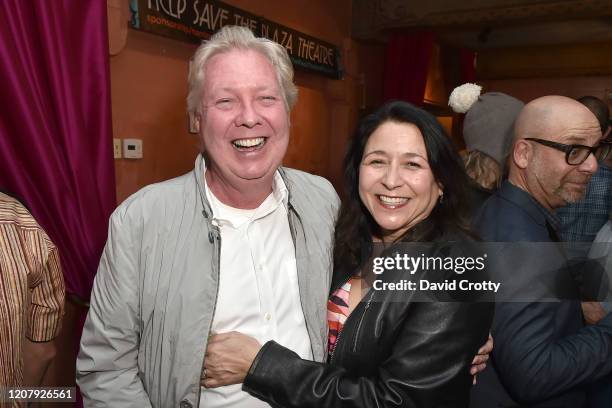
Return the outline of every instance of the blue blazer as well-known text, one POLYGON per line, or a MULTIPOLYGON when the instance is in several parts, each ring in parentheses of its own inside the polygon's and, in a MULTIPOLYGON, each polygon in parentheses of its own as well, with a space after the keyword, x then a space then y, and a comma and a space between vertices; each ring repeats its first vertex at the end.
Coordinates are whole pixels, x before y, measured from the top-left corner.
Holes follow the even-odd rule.
MULTIPOLYGON (((491 364, 478 377, 478 383, 472 390, 471 407, 557 407, 578 408, 586 405, 586 389, 589 384, 612 372, 612 314, 609 314, 596 325, 585 326, 579 301, 561 301, 563 302, 497 303, 492 332, 495 342, 491 364)), ((474 229, 485 242, 547 242, 558 241, 557 219, 526 192, 505 181, 495 194, 485 202, 474 219, 474 229)), ((538 250, 528 256, 539 257, 538 250)))

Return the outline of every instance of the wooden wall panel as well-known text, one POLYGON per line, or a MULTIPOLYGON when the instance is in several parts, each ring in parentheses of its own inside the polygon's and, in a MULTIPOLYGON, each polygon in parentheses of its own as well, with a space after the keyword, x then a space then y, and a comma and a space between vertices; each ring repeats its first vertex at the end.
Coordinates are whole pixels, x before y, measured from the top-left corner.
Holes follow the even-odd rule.
POLYGON ((116 56, 111 57, 111 91, 113 126, 113 133, 116 138, 139 138, 143 140, 143 159, 136 160, 120 159, 115 161, 117 192, 118 203, 145 185, 180 175, 191 169, 198 151, 196 136, 188 133, 186 107, 188 61, 196 47, 193 45, 129 29, 127 44, 124 50, 116 56))
POLYGON ((328 172, 328 166, 327 153, 329 145, 329 119, 328 102, 323 92, 309 88, 299 87, 299 100, 291 115, 291 137, 287 153, 283 163, 288 166, 297 168, 308 172, 326 176, 328 172))
POLYGON ((526 47, 502 49, 483 50, 478 53, 477 62, 478 79, 495 79, 574 76, 589 76, 612 75, 612 42, 590 44, 561 45, 542 47, 526 47))
POLYGON ((581 96, 590 95, 595 96, 607 102, 612 110, 612 105, 608 96, 612 90, 612 75, 607 76, 601 76, 585 77, 581 76, 573 77, 547 78, 531 78, 499 79, 479 81, 484 87, 486 92, 494 91, 503 92, 513 96, 525 102, 528 102, 538 97, 546 95, 561 95, 576 98, 581 96))

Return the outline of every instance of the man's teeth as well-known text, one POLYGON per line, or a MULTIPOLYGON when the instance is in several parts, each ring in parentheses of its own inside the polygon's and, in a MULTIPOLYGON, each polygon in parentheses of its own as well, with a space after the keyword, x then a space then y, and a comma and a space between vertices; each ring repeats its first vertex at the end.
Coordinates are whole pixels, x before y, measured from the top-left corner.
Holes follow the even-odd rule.
POLYGON ((392 205, 400 205, 406 203, 408 200, 408 198, 400 197, 392 197, 380 195, 379 194, 379 198, 382 203, 392 205))
POLYGON ((247 148, 256 146, 264 142, 265 139, 262 137, 257 137, 259 138, 241 139, 235 140, 232 142, 235 146, 247 148))

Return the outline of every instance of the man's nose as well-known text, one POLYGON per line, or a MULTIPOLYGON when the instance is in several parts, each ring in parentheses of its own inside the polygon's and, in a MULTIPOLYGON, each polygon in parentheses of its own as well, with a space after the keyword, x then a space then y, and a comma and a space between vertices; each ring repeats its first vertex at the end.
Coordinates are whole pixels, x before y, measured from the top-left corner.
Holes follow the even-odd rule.
POLYGON ((580 171, 586 172, 592 174, 596 172, 598 168, 598 165, 597 160, 594 153, 590 153, 586 160, 579 166, 580 171))
POLYGON ((251 128, 255 126, 260 123, 260 116, 253 102, 249 101, 241 101, 239 110, 240 109, 236 117, 236 126, 245 126, 251 128))

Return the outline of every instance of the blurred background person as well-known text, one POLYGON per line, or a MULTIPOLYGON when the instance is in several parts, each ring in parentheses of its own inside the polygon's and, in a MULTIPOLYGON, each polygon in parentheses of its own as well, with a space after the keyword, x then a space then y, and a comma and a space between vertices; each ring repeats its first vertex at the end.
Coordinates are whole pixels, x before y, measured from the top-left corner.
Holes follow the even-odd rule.
MULTIPOLYGON (((599 163, 599 167, 590 180, 584 198, 577 202, 571 203, 556 212, 561 222, 561 235, 564 241, 591 243, 599 231, 608 220, 608 215, 612 210, 612 156, 608 155, 606 159, 599 163)), ((584 96, 576 100, 588 108, 597 118, 602 134, 600 143, 605 143, 611 132, 609 121, 609 110, 608 105, 598 98, 593 96, 584 96)), ((579 245, 573 247, 579 249, 575 255, 584 256, 591 245, 579 245)))
POLYGON ((471 180, 470 187, 470 199, 474 212, 500 185, 505 173, 505 163, 512 144, 514 121, 525 104, 519 100, 506 94, 498 92, 489 92, 481 95, 482 87, 476 84, 466 83, 454 89, 449 98, 449 104, 456 113, 465 113, 463 124, 463 137, 467 148, 460 153, 467 173, 471 180))
MULTIPOLYGON (((597 260, 604 272, 608 274, 608 286, 610 283, 609 276, 612 271, 612 212, 610 212, 608 221, 600 230, 596 236, 588 255, 589 258, 597 260)), ((588 397, 589 408, 608 408, 612 403, 612 375, 608 375, 591 385, 588 397)), ((595 324, 612 311, 612 304, 610 296, 611 287, 604 288, 603 294, 606 300, 602 302, 582 302, 582 308, 588 324, 595 324)))

